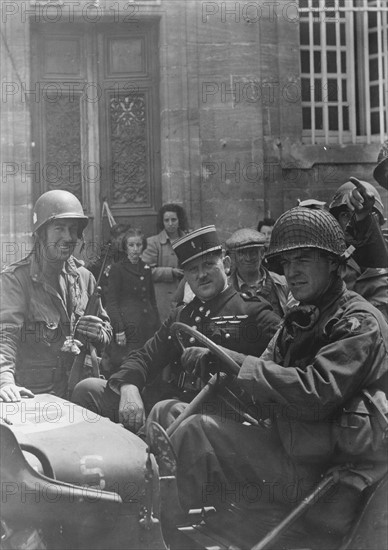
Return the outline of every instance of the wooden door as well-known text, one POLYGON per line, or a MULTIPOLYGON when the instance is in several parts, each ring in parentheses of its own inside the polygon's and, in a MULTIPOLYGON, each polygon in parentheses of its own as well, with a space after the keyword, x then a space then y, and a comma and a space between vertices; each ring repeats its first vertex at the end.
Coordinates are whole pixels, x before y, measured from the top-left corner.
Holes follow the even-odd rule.
POLYGON ((150 235, 155 232, 156 213, 161 203, 159 111, 158 98, 158 23, 100 24, 73 23, 68 25, 50 24, 32 25, 32 62, 30 98, 34 99, 31 103, 34 168, 34 185, 35 199, 44 191, 57 188, 69 190, 78 196, 91 220, 88 230, 89 242, 108 237, 109 226, 106 218, 101 219, 102 200, 106 199, 117 222, 122 222, 141 227, 150 235))

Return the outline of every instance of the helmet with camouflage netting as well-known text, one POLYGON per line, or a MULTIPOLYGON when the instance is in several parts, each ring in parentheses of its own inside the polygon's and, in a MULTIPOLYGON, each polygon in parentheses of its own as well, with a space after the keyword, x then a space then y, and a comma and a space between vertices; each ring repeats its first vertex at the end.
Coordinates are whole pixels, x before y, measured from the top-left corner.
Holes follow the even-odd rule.
POLYGON ((338 222, 328 211, 321 209, 312 209, 298 206, 287 211, 278 218, 273 229, 269 247, 266 257, 272 258, 286 251, 304 248, 309 248, 318 249, 339 257, 345 252, 346 247, 344 234, 338 222))

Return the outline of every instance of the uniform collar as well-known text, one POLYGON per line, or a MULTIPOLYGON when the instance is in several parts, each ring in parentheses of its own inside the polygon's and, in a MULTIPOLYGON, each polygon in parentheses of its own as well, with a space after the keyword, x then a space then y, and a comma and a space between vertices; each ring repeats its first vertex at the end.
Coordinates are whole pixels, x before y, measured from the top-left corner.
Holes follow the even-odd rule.
POLYGON ((201 306, 207 310, 213 311, 214 310, 218 311, 221 308, 234 296, 239 293, 231 286, 228 286, 216 296, 209 301, 203 302, 197 297, 190 303, 194 305, 201 306))
POLYGON ((243 286, 245 286, 249 288, 256 288, 259 286, 265 285, 266 279, 266 271, 260 267, 259 274, 259 278, 254 285, 251 285, 242 279, 239 274, 237 270, 235 272, 237 284, 240 291, 242 290, 243 286))
MULTIPOLYGON (((62 269, 59 273, 66 275, 71 275, 75 277, 79 277, 78 267, 82 266, 83 262, 78 260, 74 257, 70 255, 70 258, 64 262, 62 269)), ((31 255, 30 270, 30 274, 31 278, 35 281, 40 281, 44 279, 44 275, 42 271, 40 263, 35 253, 31 255)))

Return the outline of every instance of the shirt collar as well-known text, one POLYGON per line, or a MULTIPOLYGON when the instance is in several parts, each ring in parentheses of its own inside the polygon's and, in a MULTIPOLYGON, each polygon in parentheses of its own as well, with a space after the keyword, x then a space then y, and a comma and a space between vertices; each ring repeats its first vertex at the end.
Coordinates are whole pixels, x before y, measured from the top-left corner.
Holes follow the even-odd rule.
POLYGON ((257 280, 255 285, 251 285, 243 280, 239 275, 238 271, 236 271, 236 278, 238 286, 238 289, 241 290, 243 286, 244 285, 250 287, 257 287, 260 283, 260 285, 264 285, 266 281, 266 272, 260 268, 260 278, 257 280))
MULTIPOLYGON (((42 272, 40 263, 35 253, 31 255, 30 274, 31 278, 36 281, 41 279, 45 276, 42 272)), ((62 269, 59 273, 66 275, 78 276, 77 266, 75 258, 71 255, 70 258, 64 262, 62 269)))

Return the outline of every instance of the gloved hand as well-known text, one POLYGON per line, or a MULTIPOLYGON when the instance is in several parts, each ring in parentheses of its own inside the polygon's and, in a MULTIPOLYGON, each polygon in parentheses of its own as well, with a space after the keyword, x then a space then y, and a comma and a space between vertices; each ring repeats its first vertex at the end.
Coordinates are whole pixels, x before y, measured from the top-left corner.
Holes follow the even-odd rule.
POLYGON ((87 315, 81 317, 78 321, 76 331, 79 335, 81 335, 89 342, 95 345, 100 344, 107 345, 110 340, 110 335, 106 329, 104 321, 99 318, 99 317, 91 315, 87 315))
POLYGON ((115 335, 115 339, 116 343, 120 346, 125 346, 127 342, 126 340, 126 336, 125 332, 120 332, 115 335))
POLYGON ((353 212, 355 212, 356 217, 359 221, 365 218, 372 212, 372 210, 375 200, 375 198, 372 193, 366 190, 362 184, 358 179, 354 177, 349 177, 350 181, 355 185, 355 188, 345 197, 348 208, 353 212))
POLYGON ((193 346, 185 349, 182 354, 181 359, 181 365, 185 371, 194 375, 200 376, 203 371, 207 369, 211 355, 210 349, 205 348, 193 346))

